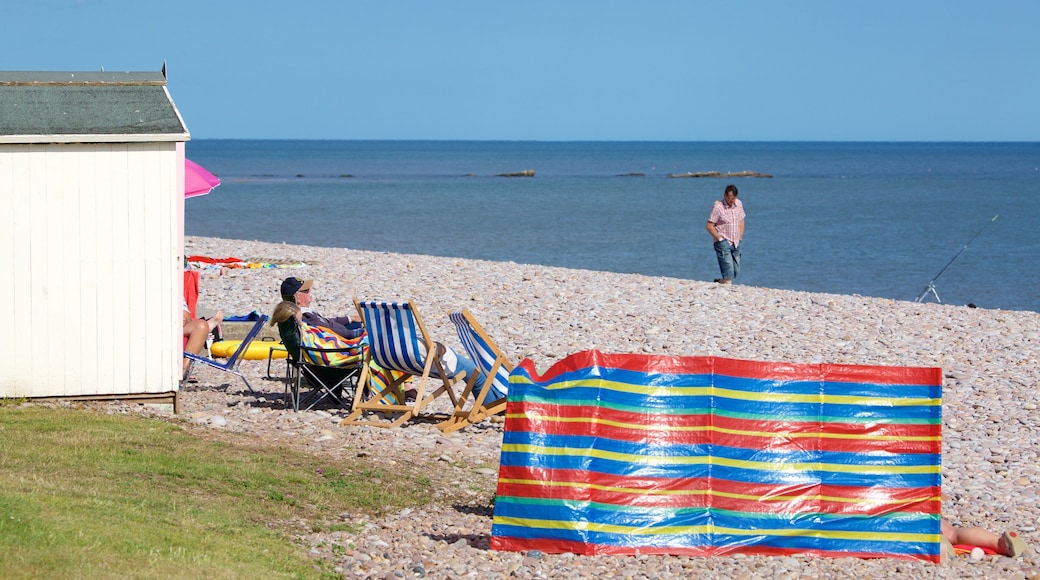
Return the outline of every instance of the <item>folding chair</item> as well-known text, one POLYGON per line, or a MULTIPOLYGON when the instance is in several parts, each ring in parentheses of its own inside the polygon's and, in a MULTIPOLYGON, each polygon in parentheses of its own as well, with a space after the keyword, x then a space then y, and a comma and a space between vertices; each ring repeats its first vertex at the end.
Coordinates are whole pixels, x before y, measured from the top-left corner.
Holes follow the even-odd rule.
POLYGON ((360 373, 365 350, 365 335, 352 339, 346 339, 323 327, 311 326, 298 322, 294 317, 278 323, 279 334, 288 353, 285 383, 288 399, 295 411, 311 409, 327 398, 340 407, 346 407, 344 393, 351 394, 360 373), (306 386, 310 386, 312 391, 304 396, 303 391, 306 386))
POLYGON ((187 379, 196 363, 201 363, 207 366, 232 374, 241 378, 250 392, 256 394, 245 375, 238 369, 239 365, 244 358, 244 353, 259 333, 263 325, 268 319, 268 315, 261 315, 243 339, 239 346, 225 362, 219 362, 211 358, 187 352, 182 354, 189 359, 189 363, 182 379, 182 383, 187 379))
POLYGON ((449 318, 455 326, 460 340, 466 352, 475 364, 477 371, 473 376, 467 378, 466 386, 459 398, 455 409, 449 419, 436 427, 446 433, 458 430, 504 411, 506 407, 506 396, 509 385, 509 376, 514 366, 491 339, 468 310, 449 314, 449 318), (471 393, 476 397, 472 405, 467 411, 466 403, 471 393))
POLYGON ((448 377, 441 364, 434 341, 429 336, 413 301, 398 303, 355 300, 355 305, 364 322, 369 338, 369 346, 355 393, 352 413, 341 421, 340 425, 363 424, 384 427, 395 427, 414 417, 419 417, 424 408, 439 396, 447 392, 453 406, 458 406, 458 400, 452 386, 464 373, 448 377), (406 400, 403 385, 408 378, 413 378, 413 387, 416 392, 414 403, 406 400), (388 424, 366 417, 369 412, 400 416, 388 424), (439 380, 439 386, 426 396, 427 382, 439 380))

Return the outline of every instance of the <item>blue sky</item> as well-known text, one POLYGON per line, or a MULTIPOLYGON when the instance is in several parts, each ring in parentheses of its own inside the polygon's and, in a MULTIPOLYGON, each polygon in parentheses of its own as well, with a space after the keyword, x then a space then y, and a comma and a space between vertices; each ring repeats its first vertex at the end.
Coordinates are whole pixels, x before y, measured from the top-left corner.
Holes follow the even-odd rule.
POLYGON ((368 1, 334 0, 293 1, 0 0, 0 70, 157 71, 167 61, 169 89, 195 139, 216 138, 771 141, 781 140, 946 141, 1040 141, 1040 33, 1040 2, 1033 0, 968 1, 956 0, 631 1, 591 0, 368 1))

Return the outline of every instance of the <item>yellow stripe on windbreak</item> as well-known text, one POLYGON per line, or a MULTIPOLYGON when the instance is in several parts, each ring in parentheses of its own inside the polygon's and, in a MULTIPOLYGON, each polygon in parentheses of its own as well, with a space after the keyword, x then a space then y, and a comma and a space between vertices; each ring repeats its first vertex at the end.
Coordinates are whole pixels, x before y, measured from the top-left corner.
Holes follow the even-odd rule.
POLYGON ((765 403, 796 403, 899 407, 918 406, 941 406, 941 398, 914 398, 880 397, 861 395, 800 394, 788 393, 768 393, 745 391, 709 386, 647 386, 593 378, 573 381, 560 381, 542 386, 547 391, 563 390, 577 387, 605 389, 648 396, 715 396, 737 400, 765 403))
POLYGON ((920 543, 938 543, 940 534, 912 533, 887 533, 876 531, 827 531, 797 528, 791 529, 744 529, 723 527, 711 525, 685 526, 626 526, 591 522, 583 520, 567 521, 499 516, 495 516, 492 522, 496 525, 501 525, 540 529, 577 530, 592 532, 641 536, 712 534, 722 534, 738 536, 750 536, 811 537, 838 540, 859 540, 920 543))
POLYGON ((499 478, 498 483, 547 487, 583 488, 620 493, 628 493, 649 496, 711 496, 762 502, 815 501, 827 501, 837 503, 881 505, 892 505, 911 504, 923 502, 940 501, 940 496, 928 496, 899 500, 883 498, 856 498, 824 495, 820 494, 763 496, 725 492, 714 490, 667 490, 598 485, 591 483, 560 481, 549 481, 514 478, 499 478))
MULTIPOLYGON (((717 465, 751 470, 785 472, 822 471, 845 473, 912 474, 940 473, 941 467, 937 465, 903 466, 891 466, 851 465, 815 462, 785 463, 757 462, 705 456, 651 456, 616 452, 594 449, 583 449, 579 452, 584 456, 589 455, 595 458, 641 465, 717 465)), ((575 449, 521 444, 502 444, 502 452, 521 453, 532 455, 567 456, 576 455, 575 449)))
POLYGON ((563 417, 544 415, 535 412, 531 413, 515 413, 507 414, 507 418, 517 418, 559 423, 582 423, 608 426, 638 431, 681 432, 697 432, 708 431, 735 435, 770 438, 815 438, 878 441, 940 441, 942 436, 863 435, 814 432, 797 433, 780 431, 774 432, 743 430, 724 428, 713 426, 674 426, 652 425, 624 422, 592 417, 563 417))
POLYGON ((941 398, 910 398, 876 397, 857 395, 825 395, 813 394, 807 395, 780 393, 758 393, 728 389, 723 389, 715 387, 715 394, 725 398, 758 402, 791 403, 834 404, 861 406, 891 406, 898 407, 929 406, 941 406, 941 398))

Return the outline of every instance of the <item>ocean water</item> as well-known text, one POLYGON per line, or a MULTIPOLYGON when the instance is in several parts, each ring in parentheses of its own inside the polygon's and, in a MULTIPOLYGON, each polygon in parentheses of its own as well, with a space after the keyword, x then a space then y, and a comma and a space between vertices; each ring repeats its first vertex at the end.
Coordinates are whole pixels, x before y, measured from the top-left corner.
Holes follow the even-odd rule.
POLYGON ((943 303, 1016 310, 1040 310, 1040 143, 829 143, 333 141, 193 140, 186 145, 187 156, 220 176, 223 184, 208 195, 186 200, 186 234, 393 252, 439 255, 704 280, 718 278, 718 269, 705 223, 712 204, 730 181, 738 186, 747 215, 740 284, 785 289, 914 300, 932 282, 943 303), (735 172, 747 170, 771 174, 772 178, 668 178, 668 174, 707 171, 735 172), (503 177, 499 174, 534 169, 535 177, 503 177))

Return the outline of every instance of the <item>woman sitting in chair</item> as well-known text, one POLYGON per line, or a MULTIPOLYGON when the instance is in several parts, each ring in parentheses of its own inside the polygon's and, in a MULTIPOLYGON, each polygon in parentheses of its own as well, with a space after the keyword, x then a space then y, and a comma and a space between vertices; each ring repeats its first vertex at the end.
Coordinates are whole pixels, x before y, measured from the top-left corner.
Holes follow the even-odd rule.
POLYGON ((303 322, 302 315, 302 309, 295 303, 288 301, 281 301, 275 308, 271 316, 270 325, 273 326, 286 321, 292 318, 296 318, 298 322, 303 322))
MULTIPOLYGON (((206 338, 223 319, 223 313, 218 310, 217 314, 209 319, 197 319, 192 317, 185 299, 183 303, 183 336, 187 339, 184 346, 184 351, 194 354, 199 354, 206 342, 206 338)), ((189 359, 183 358, 183 370, 186 374, 189 364, 189 359)))

